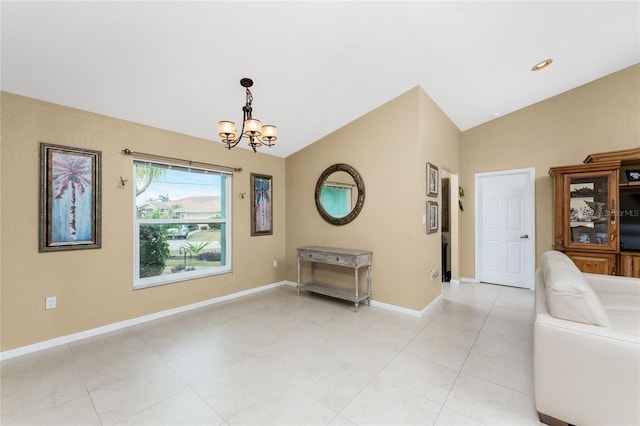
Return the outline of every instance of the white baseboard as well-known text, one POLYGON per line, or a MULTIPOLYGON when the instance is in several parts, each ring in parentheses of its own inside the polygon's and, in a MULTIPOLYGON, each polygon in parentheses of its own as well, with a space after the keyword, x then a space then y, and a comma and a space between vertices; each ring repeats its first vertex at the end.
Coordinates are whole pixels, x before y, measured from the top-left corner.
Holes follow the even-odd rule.
POLYGON ((382 302, 371 300, 371 306, 389 310, 405 314, 416 317, 420 317, 422 312, 414 310, 382 302))
MULTIPOLYGON (((374 300, 371 300, 371 306, 378 307, 389 310, 409 315, 416 317, 421 317, 436 306, 443 300, 443 296, 441 294, 424 308, 420 311, 410 309, 374 300)), ((283 281, 284 285, 289 285, 294 287, 298 286, 296 282, 287 281, 283 281)))
POLYGON ((480 281, 473 278, 469 278, 461 277, 460 280, 460 282, 473 283, 477 284, 481 282, 480 281))
MULTIPOLYGON (((378 301, 372 299, 370 302, 371 306, 389 310, 397 312, 416 317, 423 317, 429 311, 439 304, 443 299, 442 294, 437 297, 424 308, 420 311, 410 309, 378 301)), ((285 285, 297 286, 297 282, 284 281, 285 285)))
POLYGON ((0 352, 0 361, 50 348, 106 333, 161 318, 237 298, 263 291, 284 285, 297 285, 288 281, 282 281, 262 286, 199 302, 174 308, 111 324, 80 332, 60 337, 2 352, 0 352))
POLYGON ((439 295, 424 308, 420 311, 410 309, 386 303, 373 300, 371 302, 371 306, 378 307, 405 314, 410 315, 416 317, 423 317, 428 312, 437 306, 443 299, 443 295, 439 295))

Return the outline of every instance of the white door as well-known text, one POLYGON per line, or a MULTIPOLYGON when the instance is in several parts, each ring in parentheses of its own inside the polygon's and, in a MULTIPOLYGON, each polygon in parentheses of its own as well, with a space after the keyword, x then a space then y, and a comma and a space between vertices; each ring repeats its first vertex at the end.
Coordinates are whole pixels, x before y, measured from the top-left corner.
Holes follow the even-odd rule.
POLYGON ((475 174, 476 235, 475 253, 476 277, 479 281, 534 289, 535 261, 535 187, 535 170, 532 168, 475 174))

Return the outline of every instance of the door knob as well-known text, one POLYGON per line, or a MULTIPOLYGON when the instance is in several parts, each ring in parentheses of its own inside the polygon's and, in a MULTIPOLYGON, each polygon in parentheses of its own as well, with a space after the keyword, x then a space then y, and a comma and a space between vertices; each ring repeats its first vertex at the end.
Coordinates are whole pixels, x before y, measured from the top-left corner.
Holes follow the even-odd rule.
POLYGON ((521 239, 527 239, 529 238, 528 234, 523 234, 525 235, 521 235, 520 238, 521 239))

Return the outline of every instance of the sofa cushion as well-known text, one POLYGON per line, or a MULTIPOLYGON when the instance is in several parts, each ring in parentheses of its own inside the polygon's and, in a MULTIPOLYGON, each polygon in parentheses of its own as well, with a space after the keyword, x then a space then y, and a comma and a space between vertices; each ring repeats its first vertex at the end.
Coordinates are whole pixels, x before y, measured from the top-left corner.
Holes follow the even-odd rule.
POLYGON ((548 251, 543 254, 541 267, 546 288, 546 301, 549 312, 553 317, 573 321, 607 327, 611 325, 610 321, 597 295, 589 285, 582 273, 575 265, 571 259, 563 253, 556 251, 548 251))
POLYGON ((616 330, 634 335, 640 337, 640 295, 634 294, 623 294, 603 293, 599 292, 597 295, 611 323, 611 327, 616 330))

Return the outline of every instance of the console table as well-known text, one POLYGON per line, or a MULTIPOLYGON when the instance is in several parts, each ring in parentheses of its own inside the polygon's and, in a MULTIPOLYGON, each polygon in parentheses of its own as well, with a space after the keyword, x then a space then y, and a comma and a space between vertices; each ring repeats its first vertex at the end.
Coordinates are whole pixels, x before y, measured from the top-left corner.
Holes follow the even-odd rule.
POLYGON ((354 303, 356 313, 360 302, 366 300, 368 305, 370 305, 371 295, 371 266, 372 252, 363 250, 316 246, 297 247, 297 294, 300 295, 300 290, 311 292, 350 301, 354 303), (349 267, 353 269, 354 273, 354 281, 355 285, 354 290, 349 290, 326 284, 322 284, 315 281, 314 268, 315 263, 321 263, 349 267), (301 261, 305 260, 311 263, 311 281, 308 283, 301 283, 301 261), (361 267, 367 267, 366 274, 367 288, 366 292, 359 291, 358 281, 358 272, 361 267))

